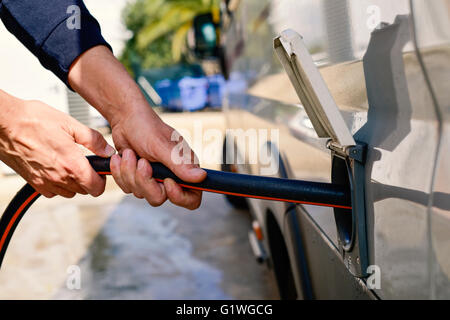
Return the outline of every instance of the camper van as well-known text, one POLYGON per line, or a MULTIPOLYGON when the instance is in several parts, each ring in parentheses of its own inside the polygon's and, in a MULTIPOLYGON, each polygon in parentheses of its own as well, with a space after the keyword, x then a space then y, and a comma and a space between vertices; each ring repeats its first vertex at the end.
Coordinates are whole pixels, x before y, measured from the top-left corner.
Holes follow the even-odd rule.
MULTIPOLYGON (((226 198, 236 207, 248 209, 254 222, 249 237, 255 255, 273 271, 282 299, 450 299, 450 0, 444 0, 321 0, 222 0, 220 24, 216 24, 218 37, 214 50, 205 50, 203 39, 195 39, 203 59, 216 59, 227 82, 222 105, 229 129, 223 147, 223 170, 244 173, 337 184, 347 187, 351 195, 351 208, 338 208, 277 202, 259 199, 226 198), (267 151, 275 170, 266 170, 267 163, 247 156, 255 144, 267 151), (233 132, 246 132, 265 130, 270 133, 250 143, 239 143, 233 132), (228 161, 230 153, 235 161, 228 161)), ((195 35, 201 38, 201 24, 197 24, 195 35)))

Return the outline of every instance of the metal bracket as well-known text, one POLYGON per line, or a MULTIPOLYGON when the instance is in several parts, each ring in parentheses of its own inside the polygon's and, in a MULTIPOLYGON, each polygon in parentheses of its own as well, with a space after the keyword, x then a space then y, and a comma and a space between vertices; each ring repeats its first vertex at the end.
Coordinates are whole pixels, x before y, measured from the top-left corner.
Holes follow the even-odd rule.
POLYGON ((346 148, 342 148, 329 141, 328 146, 332 152, 332 183, 342 184, 347 183, 351 191, 352 210, 336 208, 334 210, 338 234, 339 249, 342 255, 343 261, 350 272, 357 277, 366 277, 368 264, 368 251, 366 229, 365 198, 365 161, 367 145, 356 141, 356 145, 346 148))

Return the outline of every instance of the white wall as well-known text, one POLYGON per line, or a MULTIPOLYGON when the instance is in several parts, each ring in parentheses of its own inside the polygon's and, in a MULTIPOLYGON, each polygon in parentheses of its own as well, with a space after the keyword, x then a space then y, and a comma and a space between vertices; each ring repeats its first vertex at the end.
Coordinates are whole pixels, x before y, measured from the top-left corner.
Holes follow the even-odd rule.
MULTIPOLYGON (((2 23, 0 23, 0 89, 20 98, 25 99, 38 99, 60 110, 67 112, 67 102, 65 86, 59 79, 40 65, 38 61, 26 48, 22 46, 18 40, 5 29, 2 23)), ((128 0, 86 0, 85 3, 89 10, 98 20, 102 28, 102 32, 105 38, 111 45, 116 55, 120 54, 123 47, 123 41, 128 36, 121 22, 121 11, 128 0)))

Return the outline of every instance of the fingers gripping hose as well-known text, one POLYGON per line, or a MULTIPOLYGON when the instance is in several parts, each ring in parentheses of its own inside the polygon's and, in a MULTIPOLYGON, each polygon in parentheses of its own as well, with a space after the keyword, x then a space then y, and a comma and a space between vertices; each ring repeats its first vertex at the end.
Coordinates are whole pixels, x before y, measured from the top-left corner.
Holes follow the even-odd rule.
MULTIPOLYGON (((155 180, 161 182, 166 178, 172 178, 180 185, 185 188, 232 195, 237 196, 305 204, 351 209, 351 203, 349 190, 342 186, 326 183, 322 183, 285 179, 239 174, 205 169, 208 178, 199 183, 188 183, 181 180, 177 177, 166 167, 159 163, 151 163, 155 180)), ((40 195, 31 185, 26 184, 16 195, 5 210, 0 220, 0 267, 12 236, 21 219, 28 209, 40 195)), ((110 159, 93 156, 88 156, 88 160, 96 172, 102 175, 110 175, 110 159)))

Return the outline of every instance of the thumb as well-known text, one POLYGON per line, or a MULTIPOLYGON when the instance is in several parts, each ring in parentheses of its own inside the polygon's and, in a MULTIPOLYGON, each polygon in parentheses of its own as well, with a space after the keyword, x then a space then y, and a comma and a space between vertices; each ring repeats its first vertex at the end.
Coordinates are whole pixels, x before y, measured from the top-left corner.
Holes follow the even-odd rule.
POLYGON ((73 127, 73 137, 76 143, 82 145, 91 151, 95 154, 102 157, 110 157, 115 154, 115 150, 112 146, 108 144, 104 137, 97 131, 86 126, 77 121, 73 127))

